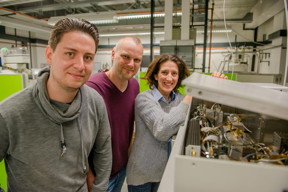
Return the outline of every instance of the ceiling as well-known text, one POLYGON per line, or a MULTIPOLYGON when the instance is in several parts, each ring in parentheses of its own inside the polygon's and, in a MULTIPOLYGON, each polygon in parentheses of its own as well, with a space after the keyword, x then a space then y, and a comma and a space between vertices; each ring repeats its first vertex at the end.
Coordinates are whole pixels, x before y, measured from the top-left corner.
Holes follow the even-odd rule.
MULTIPOLYGON (((120 16, 139 14, 150 14, 151 10, 151 0, 106 0, 102 1, 98 0, 0 0, 0 25, 6 26, 18 29, 27 30, 33 32, 38 32, 49 33, 51 28, 51 22, 65 16, 85 16, 94 17, 94 20, 100 19, 105 20, 106 17, 120 18, 120 16)), ((209 0, 209 20, 211 17, 211 12, 212 4, 214 4, 213 20, 215 21, 215 25, 223 23, 223 17, 228 22, 252 22, 252 16, 248 14, 254 5, 259 1, 270 1, 268 0, 209 0)), ((117 19, 117 23, 103 24, 97 24, 99 30, 104 32, 119 31, 125 31, 138 30, 142 31, 149 30, 150 26, 150 18, 141 18, 139 19, 117 19)), ((192 25, 198 22, 204 22, 204 16, 205 0, 190 0, 194 18, 192 25)), ((164 13, 165 1, 163 0, 154 0, 154 7, 155 13, 164 13)), ((174 0, 173 12, 181 12, 181 2, 184 0, 174 0)), ((163 28, 164 24, 164 17, 155 18, 155 27, 159 28, 163 28)), ((173 21, 174 25, 180 24, 181 17, 175 17, 173 21)))

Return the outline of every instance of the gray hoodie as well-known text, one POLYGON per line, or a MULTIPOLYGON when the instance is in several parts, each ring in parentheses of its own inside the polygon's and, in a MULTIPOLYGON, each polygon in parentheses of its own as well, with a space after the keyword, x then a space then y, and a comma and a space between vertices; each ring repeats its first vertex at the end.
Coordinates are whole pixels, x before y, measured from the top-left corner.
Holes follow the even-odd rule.
POLYGON ((49 67, 40 72, 37 82, 34 86, 25 89, 4 100, 0 104, 0 161, 4 158, 8 179, 8 190, 12 192, 47 192, 71 192, 75 191, 79 192, 83 192, 87 191, 86 178, 89 167, 88 160, 88 156, 90 152, 94 152, 94 157, 93 162, 97 178, 94 183, 92 191, 106 191, 111 170, 112 157, 110 127, 104 102, 102 98, 96 91, 85 85, 82 86, 72 103, 67 104, 49 100, 47 95, 46 84, 49 74, 49 67))

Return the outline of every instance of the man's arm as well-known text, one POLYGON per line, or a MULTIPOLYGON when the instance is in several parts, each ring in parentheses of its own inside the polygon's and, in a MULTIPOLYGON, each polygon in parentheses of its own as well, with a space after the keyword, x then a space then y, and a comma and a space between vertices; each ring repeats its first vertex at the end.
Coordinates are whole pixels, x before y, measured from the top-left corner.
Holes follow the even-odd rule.
POLYGON ((9 144, 9 137, 7 127, 3 118, 0 113, 0 161, 2 161, 5 156, 6 156, 9 144))

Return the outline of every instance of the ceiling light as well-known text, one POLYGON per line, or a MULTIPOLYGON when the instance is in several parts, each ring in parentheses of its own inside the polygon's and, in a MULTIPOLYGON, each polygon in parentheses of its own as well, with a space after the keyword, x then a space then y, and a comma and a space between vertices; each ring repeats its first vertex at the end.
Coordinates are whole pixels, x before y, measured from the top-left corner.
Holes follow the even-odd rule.
MULTIPOLYGON (((119 20, 132 19, 136 19, 151 18, 151 14, 139 14, 135 15, 118 15, 116 18, 119 20)), ((154 12, 153 17, 165 17, 165 13, 155 13, 154 12)), ((180 16, 183 14, 180 12, 176 12, 178 13, 173 13, 173 16, 180 16)))
MULTIPOLYGON (((102 34, 98 35, 101 37, 105 37, 120 36, 136 36, 141 35, 139 36, 145 35, 149 35, 152 33, 148 32, 139 32, 137 33, 121 33, 115 34, 117 33, 112 34, 114 33, 108 34, 102 34)), ((157 35, 162 35, 165 33, 163 32, 155 32, 152 34, 157 35)))
POLYGON ((95 24, 109 24, 118 23, 118 20, 95 20, 93 21, 89 21, 90 23, 95 24))
POLYGON ((48 24, 50 25, 54 25, 60 20, 66 18, 74 18, 83 19, 88 21, 94 24, 103 24, 116 23, 118 22, 115 16, 117 15, 114 13, 106 12, 104 13, 91 13, 77 14, 73 14, 64 16, 56 17, 52 17, 48 20, 48 24))
MULTIPOLYGON (((126 14, 116 15, 116 13, 110 12, 104 12, 100 13, 93 13, 75 14, 69 15, 56 17, 52 17, 48 20, 48 24, 53 26, 60 20, 64 18, 77 18, 86 20, 94 24, 109 24, 118 23, 118 20, 140 19, 149 18, 151 17, 151 14, 132 14, 134 15, 126 14)), ((153 17, 157 18, 158 17, 165 17, 165 13, 155 13, 154 12, 153 17)), ((173 13, 173 16, 180 16, 183 14, 180 12, 175 12, 177 13, 173 13)))
MULTIPOLYGON (((150 18, 151 16, 150 14, 140 14, 136 15, 123 15, 117 16, 118 21, 119 20, 132 19, 137 19, 150 18)), ((166 15, 163 13, 157 13, 159 14, 155 14, 152 16, 156 17, 163 17, 166 15)))
POLYGON ((107 1, 94 2, 99 6, 105 6, 109 5, 107 6, 111 5, 122 4, 131 3, 135 3, 135 0, 123 0, 111 1, 105 0, 107 1))
MULTIPOLYGON (((228 30, 212 30, 213 33, 223 33, 228 32, 229 33, 233 31, 230 29, 226 29, 228 30)), ((202 30, 197 30, 197 33, 204 33, 204 31, 202 30)), ((210 33, 210 30, 207 30, 207 33, 210 33)))
MULTIPOLYGON (((102 12, 98 13, 91 13, 77 14, 65 15, 67 16, 52 17, 48 20, 48 24, 53 26, 60 20, 64 18, 77 18, 86 20, 94 24, 109 24, 118 23, 118 19, 119 20, 140 19, 151 18, 151 14, 126 14, 121 14, 116 16, 116 13, 110 12, 102 12)), ((157 18, 158 17, 165 17, 165 13, 161 12, 163 13, 155 13, 154 12, 153 17, 157 18)), ((181 16, 182 14, 182 12, 177 12, 172 14, 174 15, 172 16, 181 16)))

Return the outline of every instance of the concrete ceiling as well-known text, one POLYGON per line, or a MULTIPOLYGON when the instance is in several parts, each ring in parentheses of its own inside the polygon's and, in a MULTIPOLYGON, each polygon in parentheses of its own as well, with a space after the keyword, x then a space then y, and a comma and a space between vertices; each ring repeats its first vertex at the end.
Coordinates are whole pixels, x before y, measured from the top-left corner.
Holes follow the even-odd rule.
MULTIPOLYGON (((48 21, 58 17, 83 15, 91 14, 99 18, 103 15, 109 13, 117 16, 122 15, 128 15, 150 13, 151 0, 85 0, 2 0, 0 3, 0 25, 34 32, 49 33, 51 27, 48 21)), ((252 16, 248 14, 256 3, 269 0, 209 0, 209 7, 210 9, 208 18, 210 19, 212 4, 214 4, 213 20, 221 22, 225 16, 226 21, 231 22, 243 22, 241 23, 251 22, 252 16)), ((119 23, 97 25, 100 30, 108 32, 112 30, 124 31, 139 30, 147 30, 150 26, 150 19, 144 19, 122 20, 117 22, 119 23)), ((205 5, 205 0, 190 0, 191 4, 191 10, 194 9, 194 22, 203 22, 204 16, 203 16, 205 5)), ((154 0, 155 8, 155 12, 164 12, 165 0, 154 0)), ((175 12, 181 11, 181 2, 184 0, 174 0, 174 8, 175 12)), ((155 25, 161 28, 164 24, 164 18, 155 18, 155 25)))

